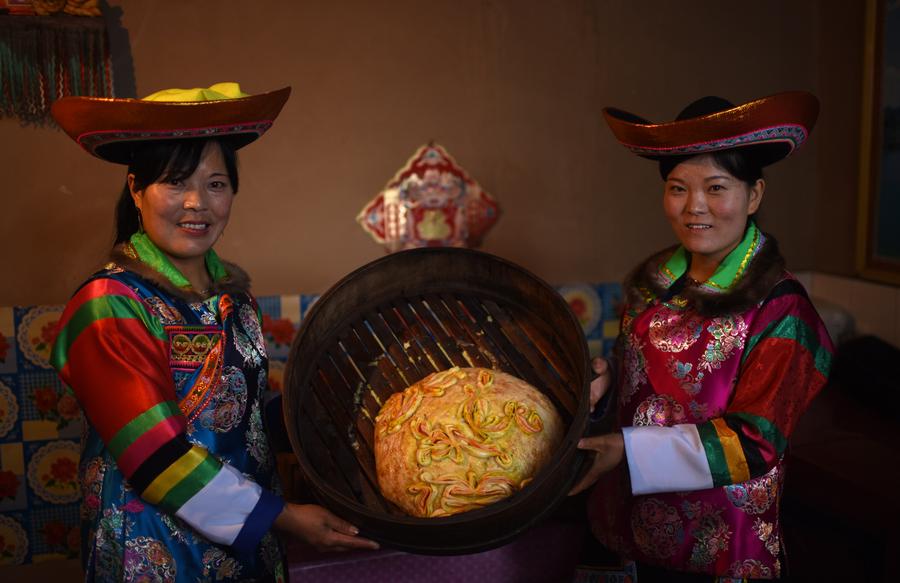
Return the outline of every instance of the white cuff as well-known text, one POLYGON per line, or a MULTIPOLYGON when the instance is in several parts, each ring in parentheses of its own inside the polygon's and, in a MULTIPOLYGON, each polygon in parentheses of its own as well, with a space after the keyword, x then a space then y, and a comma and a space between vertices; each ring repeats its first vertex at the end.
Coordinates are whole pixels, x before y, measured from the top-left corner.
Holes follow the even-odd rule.
POLYGON ((233 467, 224 463, 222 468, 211 481, 180 507, 176 515, 210 540, 223 545, 231 545, 259 500, 262 491, 259 485, 245 477, 233 467))
POLYGON ((666 492, 676 492, 708 489, 714 486, 705 450, 695 424, 683 424, 670 427, 649 426, 645 427, 623 427, 626 456, 630 474, 633 494, 638 495, 666 492))

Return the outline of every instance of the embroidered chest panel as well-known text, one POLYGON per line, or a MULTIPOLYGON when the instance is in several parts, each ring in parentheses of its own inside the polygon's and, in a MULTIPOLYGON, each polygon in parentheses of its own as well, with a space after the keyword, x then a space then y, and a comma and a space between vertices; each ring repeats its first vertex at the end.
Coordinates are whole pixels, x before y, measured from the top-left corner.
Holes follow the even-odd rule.
POLYGON ((222 333, 220 328, 216 326, 192 326, 177 325, 164 327, 168 335, 170 350, 170 365, 172 369, 192 370, 198 367, 207 357, 212 349, 221 341, 222 333))

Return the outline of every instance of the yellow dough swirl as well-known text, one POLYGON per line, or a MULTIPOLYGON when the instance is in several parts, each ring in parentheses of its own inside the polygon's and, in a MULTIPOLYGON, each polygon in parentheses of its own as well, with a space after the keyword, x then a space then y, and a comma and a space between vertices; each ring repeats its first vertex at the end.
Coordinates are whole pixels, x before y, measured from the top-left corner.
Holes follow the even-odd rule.
POLYGON ((377 416, 375 426, 375 455, 377 476, 382 494, 409 514, 418 517, 441 517, 479 508, 507 497, 524 487, 553 455, 562 439, 563 424, 554 406, 544 394, 525 382, 509 374, 488 369, 455 367, 428 376, 405 390, 394 394, 386 401, 377 416))

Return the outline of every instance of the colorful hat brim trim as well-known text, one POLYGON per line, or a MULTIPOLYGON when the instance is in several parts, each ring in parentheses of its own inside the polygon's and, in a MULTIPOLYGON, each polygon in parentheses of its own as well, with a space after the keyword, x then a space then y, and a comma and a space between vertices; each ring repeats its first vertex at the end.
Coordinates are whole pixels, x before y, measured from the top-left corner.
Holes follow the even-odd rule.
POLYGON ((786 124, 788 125, 770 127, 723 139, 711 140, 690 144, 675 146, 643 146, 621 142, 626 148, 639 155, 660 156, 672 156, 698 154, 740 147, 775 143, 788 145, 789 152, 799 147, 805 142, 809 134, 806 128, 798 124, 786 124))
POLYGON ((250 143, 265 133, 273 124, 273 120, 236 124, 229 124, 217 126, 151 131, 105 130, 84 133, 76 138, 76 142, 89 153, 106 160, 128 164, 130 156, 130 148, 133 144, 142 142, 179 139, 213 138, 222 137, 236 139, 241 147, 250 143))

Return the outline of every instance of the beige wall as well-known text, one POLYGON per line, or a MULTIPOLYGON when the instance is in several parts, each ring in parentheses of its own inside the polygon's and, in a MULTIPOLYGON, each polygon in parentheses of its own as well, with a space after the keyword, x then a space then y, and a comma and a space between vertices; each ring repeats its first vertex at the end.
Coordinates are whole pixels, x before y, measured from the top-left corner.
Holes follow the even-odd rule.
MULTIPOLYGON (((787 89, 809 89, 821 95, 824 108, 813 141, 793 159, 771 169, 763 214, 764 227, 778 236, 792 268, 821 269, 837 255, 841 263, 830 270, 843 274, 852 269, 852 237, 833 236, 834 229, 850 229, 855 157, 847 155, 847 140, 856 130, 861 2, 762 1, 738 3, 715 0, 632 2, 627 0, 381 1, 158 1, 112 0, 123 12, 122 25, 129 30, 138 95, 168 87, 205 85, 235 79, 253 93, 292 84, 295 92, 273 130, 241 155, 242 191, 218 251, 251 271, 258 294, 322 291, 350 270, 383 254, 353 220, 358 211, 421 144, 431 139, 443 144, 502 205, 504 214, 482 248, 525 265, 551 282, 619 280, 637 260, 673 240, 660 211, 661 186, 654 164, 629 155, 614 142, 600 116, 601 106, 615 104, 655 120, 671 119, 690 99, 713 92, 739 102, 787 89)), ((110 243, 112 210, 124 170, 86 156, 56 130, 24 128, 9 119, 0 120, 0 160, 4 182, 0 195, 0 249, 5 250, 0 285, 0 305, 62 302, 101 259, 110 243)))
POLYGON ((858 164, 860 133, 864 23, 864 1, 822 0, 819 12, 818 32, 819 72, 818 93, 822 102, 823 111, 815 136, 818 146, 818 164, 819 186, 814 223, 814 237, 810 242, 814 250, 813 267, 818 271, 852 277, 856 272, 858 164))

